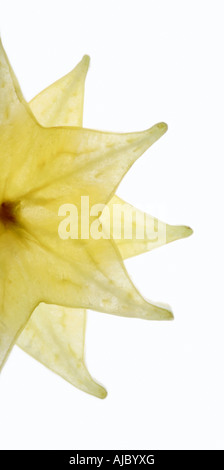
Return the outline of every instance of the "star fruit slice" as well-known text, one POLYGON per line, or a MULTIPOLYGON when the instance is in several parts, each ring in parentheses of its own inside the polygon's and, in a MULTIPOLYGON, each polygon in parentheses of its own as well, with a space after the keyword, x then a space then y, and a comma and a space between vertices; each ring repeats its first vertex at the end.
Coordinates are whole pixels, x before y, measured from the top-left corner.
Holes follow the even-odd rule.
MULTIPOLYGON (((71 309, 42 303, 35 310, 22 333, 18 339, 17 344, 23 349, 41 362, 79 388, 102 398, 106 395, 106 391, 91 378, 86 368, 84 358, 84 349, 86 314, 85 309, 71 309)), ((42 92, 30 102, 30 106, 38 121, 44 126, 58 126, 62 125, 81 126, 82 124, 84 93, 84 84, 89 62, 89 58, 85 56, 75 69, 42 92)), ((133 234, 136 233, 136 225, 145 232, 146 218, 150 218, 151 232, 146 233, 144 238, 139 239, 133 238, 129 240, 120 237, 116 242, 123 259, 136 255, 177 239, 190 235, 191 231, 188 227, 172 226, 165 224, 152 217, 135 210, 137 220, 133 221, 133 234), (165 236, 155 239, 155 226, 160 229, 165 236)), ((109 211, 112 215, 113 204, 119 204, 123 207, 128 205, 115 195, 108 204, 109 211)), ((115 221, 110 219, 110 228, 113 229, 113 222, 117 224, 120 220, 115 221)), ((110 230, 107 226, 107 220, 105 220, 104 228, 110 230)), ((104 222, 104 210, 100 222, 104 222)))
POLYGON ((61 205, 69 201, 79 207, 81 195, 88 195, 92 204, 106 204, 113 195, 119 183, 128 170, 144 151, 164 134, 167 125, 160 123, 145 131, 128 134, 113 134, 75 127, 44 127, 39 124, 23 97, 4 50, 1 44, 0 49, 0 132, 1 136, 0 211, 0 262, 1 268, 0 281, 1 309, 0 332, 0 366, 4 362, 35 308, 42 302, 72 308, 81 308, 95 310, 122 316, 159 320, 168 320, 172 318, 172 314, 168 308, 148 302, 141 295, 130 280, 118 249, 113 240, 97 240, 93 239, 63 240, 58 236, 58 211, 61 205))

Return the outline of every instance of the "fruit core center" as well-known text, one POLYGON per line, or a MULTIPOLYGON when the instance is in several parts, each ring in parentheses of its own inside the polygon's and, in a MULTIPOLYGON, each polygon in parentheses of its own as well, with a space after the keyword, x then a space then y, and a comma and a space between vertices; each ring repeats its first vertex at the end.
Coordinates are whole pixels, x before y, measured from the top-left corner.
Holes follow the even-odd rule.
POLYGON ((17 224, 16 223, 16 204, 11 202, 2 202, 0 206, 0 221, 5 225, 17 224))

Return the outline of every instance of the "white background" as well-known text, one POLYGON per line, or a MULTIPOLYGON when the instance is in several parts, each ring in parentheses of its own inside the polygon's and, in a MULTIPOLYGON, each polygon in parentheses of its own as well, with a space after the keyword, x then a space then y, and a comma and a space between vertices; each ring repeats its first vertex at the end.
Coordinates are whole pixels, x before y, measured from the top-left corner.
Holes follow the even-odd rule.
POLYGON ((224 37, 222 1, 126 0, 101 1, 97 0, 31 0, 0 0, 0 24, 2 40, 27 100, 68 71, 87 53, 91 56, 91 66, 87 77, 84 126, 117 132, 143 130, 159 121, 166 121, 170 127, 168 133, 135 164, 120 186, 119 194, 128 201, 169 223, 190 225, 194 230, 193 236, 128 261, 126 265, 131 276, 144 296, 169 303, 174 310, 175 322, 147 322, 90 312, 87 333, 86 359, 91 373, 107 387, 108 397, 102 401, 77 390, 49 371, 15 347, 0 377, 0 449, 224 449, 224 338, 223 275, 223 173, 224 103, 223 94, 224 78, 223 57, 224 37))

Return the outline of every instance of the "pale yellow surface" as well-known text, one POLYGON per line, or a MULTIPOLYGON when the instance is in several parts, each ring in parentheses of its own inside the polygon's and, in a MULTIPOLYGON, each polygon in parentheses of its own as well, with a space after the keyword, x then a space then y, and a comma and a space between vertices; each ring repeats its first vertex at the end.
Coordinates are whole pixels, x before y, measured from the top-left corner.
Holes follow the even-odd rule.
MULTIPOLYGON (((8 224, 0 222, 1 297, 0 330, 0 362, 3 363, 15 341, 27 352, 79 388, 100 397, 105 397, 106 391, 92 380, 84 364, 85 308, 118 315, 155 320, 167 320, 173 318, 170 310, 146 301, 133 285, 121 259, 155 248, 148 239, 131 241, 103 239, 97 240, 61 240, 58 235, 58 209, 62 204, 70 202, 80 207, 80 196, 90 195, 91 203, 109 203, 110 208, 117 200, 113 198, 117 186, 135 160, 167 130, 166 124, 160 123, 146 131, 128 134, 103 133, 78 127, 60 127, 65 126, 82 126, 84 83, 89 61, 86 55, 74 70, 33 99, 29 107, 23 97, 1 45, 0 50, 0 108, 1 144, 0 204, 7 202, 12 204, 16 222, 8 224)), ((192 231, 185 227, 167 227, 167 242, 188 236, 192 231)))
POLYGON ((37 359, 49 368, 80 389, 87 392, 102 398, 106 397, 106 392, 104 388, 95 382, 90 375, 84 363, 84 351, 86 316, 85 310, 79 309, 71 309, 52 305, 48 306, 42 303, 35 310, 18 340, 19 346, 32 356, 37 359))

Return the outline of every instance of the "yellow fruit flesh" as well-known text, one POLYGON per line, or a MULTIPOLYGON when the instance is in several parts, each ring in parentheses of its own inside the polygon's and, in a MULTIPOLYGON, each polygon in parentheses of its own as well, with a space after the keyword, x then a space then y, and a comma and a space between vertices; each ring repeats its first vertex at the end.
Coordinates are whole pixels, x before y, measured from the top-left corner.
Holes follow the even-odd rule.
MULTIPOLYGON (((79 207, 81 196, 89 195, 91 203, 107 203, 110 211, 117 200, 114 194, 119 183, 134 161, 167 130, 166 124, 161 123, 146 131, 128 134, 103 133, 81 128, 82 123, 84 84, 88 63, 86 55, 74 70, 34 98, 28 106, 23 97, 3 49, 1 45, 0 52, 0 87, 1 161, 0 189, 1 193, 0 226, 1 295, 2 303, 0 318, 0 360, 2 364, 16 340, 18 345, 34 357, 77 387, 101 398, 106 395, 105 390, 92 379, 86 368, 84 360, 84 348, 86 308, 119 315, 157 320, 172 319, 170 310, 147 302, 134 287, 121 259, 155 248, 149 239, 117 240, 106 239, 94 240, 61 240, 58 236, 58 207, 64 203, 70 202, 79 207)), ((191 230, 186 227, 174 227, 166 226, 167 235, 165 243, 190 235, 191 230)))

